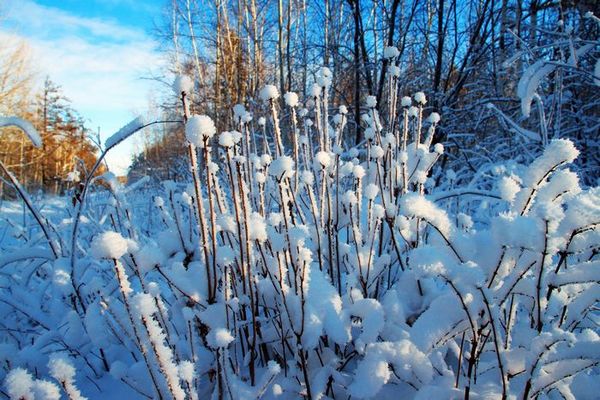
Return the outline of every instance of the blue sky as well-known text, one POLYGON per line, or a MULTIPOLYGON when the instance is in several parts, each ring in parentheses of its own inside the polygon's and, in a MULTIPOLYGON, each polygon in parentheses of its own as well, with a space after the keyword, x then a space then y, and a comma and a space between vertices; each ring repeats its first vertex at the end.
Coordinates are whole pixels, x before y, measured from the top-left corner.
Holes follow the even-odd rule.
MULTIPOLYGON (((158 96, 163 87, 157 82, 146 78, 158 74, 165 61, 157 50, 151 34, 155 22, 160 20, 165 0, 144 1, 128 0, 11 0, 0 3, 0 41, 14 41, 25 40, 29 45, 38 83, 47 75, 61 86, 66 96, 71 99, 73 106, 88 121, 87 126, 94 130, 100 128, 103 140, 138 114, 146 112, 150 98, 158 96)), ((108 156, 109 166, 117 173, 124 173, 136 148, 136 139, 130 139, 108 156)))

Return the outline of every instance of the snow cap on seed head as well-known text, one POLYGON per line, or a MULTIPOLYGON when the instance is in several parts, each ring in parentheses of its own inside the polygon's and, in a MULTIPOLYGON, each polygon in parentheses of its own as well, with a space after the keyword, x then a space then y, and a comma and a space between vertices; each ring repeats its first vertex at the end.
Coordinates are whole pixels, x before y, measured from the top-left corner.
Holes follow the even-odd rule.
POLYGON ((34 380, 31 374, 26 370, 20 367, 11 370, 6 376, 4 383, 10 397, 10 398, 21 399, 28 399, 33 398, 34 395, 32 390, 34 385, 34 380))
POLYGON ((389 59, 396 57, 400 54, 398 49, 394 46, 386 46, 384 49, 384 58, 389 59))
POLYGON ((358 203, 358 200, 356 195, 354 191, 350 190, 347 190, 342 197, 342 202, 347 205, 353 205, 358 203))
POLYGON ((416 117, 419 115, 419 111, 418 107, 414 106, 410 106, 408 110, 408 116, 411 117, 416 117))
POLYGON ((269 174, 277 179, 293 176, 294 172, 294 162, 292 158, 288 156, 280 156, 280 157, 272 161, 269 167, 269 174))
POLYGON ((181 96, 182 92, 188 94, 192 92, 194 87, 194 82, 186 75, 177 75, 175 78, 172 86, 173 90, 177 96, 181 96))
POLYGON ((429 122, 433 124, 438 124, 441 119, 440 114, 436 112, 433 112, 429 115, 428 120, 429 122))
POLYGON ((198 147, 203 146, 204 139, 209 139, 216 134, 216 128, 214 123, 212 119, 205 115, 192 115, 188 120, 186 124, 185 129, 186 138, 188 142, 198 147))
POLYGON ((425 105, 427 102, 424 92, 421 92, 421 91, 414 94, 414 101, 421 105, 425 105))
POLYGON ((370 96, 367 96, 366 101, 365 103, 368 108, 375 108, 377 104, 377 101, 375 96, 370 96))
POLYGON ((108 231, 95 236, 91 243, 91 253, 93 257, 100 259, 119 259, 128 251, 128 242, 121 234, 112 231, 108 231))
POLYGON ((328 87, 331 85, 332 81, 332 74, 329 68, 325 67, 321 67, 317 74, 317 83, 322 87, 328 87))
POLYGON ((314 176, 312 172, 308 171, 302 171, 301 175, 300 173, 300 178, 302 182, 303 183, 307 185, 313 185, 314 181, 314 176))
POLYGON ((297 93, 292 92, 288 92, 284 94, 284 98, 286 105, 288 105, 290 107, 296 107, 298 104, 298 97, 297 93))
POLYGON ((245 115, 246 111, 244 105, 240 104, 236 104, 235 106, 234 104, 233 110, 234 116, 236 120, 240 119, 245 115))
POLYGON ((222 328, 217 328, 211 330, 207 336, 207 342, 210 347, 214 349, 221 348, 226 348, 234 339, 229 330, 222 328))
POLYGON ((365 188, 364 193, 364 197, 368 199, 369 200, 374 200, 378 194, 379 190, 378 186, 372 183, 369 183, 365 188))
POLYGON ((360 165, 355 165, 353 168, 353 173, 356 179, 361 179, 365 176, 365 172, 364 168, 360 165))
POLYGON ((225 131, 220 134, 219 139, 219 143, 222 147, 229 148, 234 146, 234 140, 232 135, 231 132, 225 131))
POLYGON ((330 153, 329 153, 325 151, 320 151, 316 153, 315 157, 316 161, 316 165, 324 169, 328 168, 330 166, 332 157, 331 157, 330 153))
POLYGON ((273 85, 265 85, 260 91, 260 98, 265 102, 276 99, 279 97, 279 93, 277 87, 273 85))
POLYGON ((272 159, 270 155, 268 154, 264 154, 260 156, 261 160, 261 164, 264 166, 268 166, 272 161, 272 159))
POLYGON ((312 97, 319 97, 321 93, 321 87, 318 83, 314 83, 316 84, 313 84, 310 90, 310 93, 312 97))
POLYGON ((404 96, 403 98, 402 96, 401 103, 402 107, 410 107, 412 103, 412 100, 410 96, 404 96))

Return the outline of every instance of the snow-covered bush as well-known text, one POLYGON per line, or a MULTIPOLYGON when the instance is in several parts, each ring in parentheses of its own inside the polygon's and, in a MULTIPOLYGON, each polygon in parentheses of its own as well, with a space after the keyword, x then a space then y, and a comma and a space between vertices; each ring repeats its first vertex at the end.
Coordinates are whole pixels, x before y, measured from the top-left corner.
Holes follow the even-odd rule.
MULTIPOLYGON (((268 128, 274 140, 257 143, 246 108, 235 106, 236 130, 218 134, 209 116, 190 116, 185 97, 194 85, 180 78, 174 85, 186 129, 193 183, 185 187, 166 181, 147 208, 134 206, 141 199, 108 174, 101 177, 109 186, 105 196, 88 194, 94 178, 86 179, 83 193, 65 220, 37 219, 42 231, 19 236, 10 252, 3 253, 0 298, 3 333, 1 347, 6 393, 12 398, 58 398, 59 385, 69 398, 135 395, 144 398, 395 398, 529 398, 585 396, 596 389, 590 382, 597 378, 600 359, 597 306, 600 280, 600 189, 580 187, 577 175, 568 169, 579 153, 570 140, 552 139, 534 163, 494 171, 495 187, 457 186, 455 173, 435 168, 445 148, 435 141, 436 129, 445 116, 426 112, 427 97, 422 91, 400 100, 393 90, 386 101, 391 111, 383 119, 374 96, 366 98, 362 120, 366 140, 355 148, 342 149, 348 108, 329 118, 331 72, 324 67, 304 109, 293 92, 283 95, 293 117, 289 126, 279 122, 278 89, 268 85, 261 91, 266 119, 260 124, 264 139, 268 128)), ((138 120, 111 140, 109 149, 144 125, 138 120)), ((389 88, 395 88, 396 75, 391 74, 389 88)))

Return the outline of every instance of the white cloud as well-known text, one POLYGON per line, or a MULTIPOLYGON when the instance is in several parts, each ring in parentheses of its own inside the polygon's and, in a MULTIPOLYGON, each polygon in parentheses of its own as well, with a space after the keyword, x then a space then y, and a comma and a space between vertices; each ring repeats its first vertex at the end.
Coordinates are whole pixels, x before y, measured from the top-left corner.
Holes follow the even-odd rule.
POLYGON ((89 36, 117 41, 122 41, 126 42, 134 40, 138 40, 145 37, 144 33, 138 30, 123 26, 115 22, 108 19, 92 18, 84 18, 76 16, 58 8, 41 5, 29 0, 22 0, 11 3, 5 10, 7 19, 28 30, 33 32, 37 36, 41 36, 48 35, 56 37, 83 33, 89 36))
MULTIPOLYGON (((84 117, 91 120, 89 126, 94 129, 100 125, 104 139, 128 121, 134 113, 144 111, 148 102, 148 94, 159 88, 159 83, 141 78, 150 76, 153 71, 159 71, 164 61, 154 47, 154 43, 143 31, 123 26, 107 20, 77 17, 59 9, 42 6, 28 0, 15 2, 8 12, 7 22, 11 29, 0 27, 0 42, 7 42, 21 38, 27 39, 32 50, 35 67, 40 75, 40 82, 46 74, 62 87, 66 96, 72 100, 73 105, 84 117), (24 30, 20 25, 27 26, 24 30)), ((119 174, 128 165, 133 150, 131 144, 125 144, 115 150, 115 155, 108 160, 119 174)))

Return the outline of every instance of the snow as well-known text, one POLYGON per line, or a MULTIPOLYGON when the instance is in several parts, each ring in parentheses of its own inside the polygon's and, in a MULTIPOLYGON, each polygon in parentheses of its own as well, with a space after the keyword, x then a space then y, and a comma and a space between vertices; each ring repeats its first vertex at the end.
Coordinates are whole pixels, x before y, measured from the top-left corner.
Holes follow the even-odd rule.
POLYGON ((282 156, 270 162, 269 169, 269 174, 279 180, 293 176, 294 170, 294 161, 291 157, 287 156, 282 156))
POLYGON ((443 235, 448 236, 450 233, 452 227, 447 215, 444 211, 438 208, 434 203, 422 196, 411 194, 406 196, 401 200, 400 207, 402 213, 407 216, 423 218, 435 226, 443 235))
POLYGON ((156 307, 154 302, 154 298, 149 294, 139 293, 134 297, 133 302, 134 306, 141 316, 148 317, 152 316, 152 314, 156 311, 156 307))
POLYGON ((79 171, 72 171, 68 173, 67 176, 66 180, 69 182, 75 182, 75 183, 80 181, 80 176, 79 171))
POLYGON ((344 193, 344 194, 342 198, 343 203, 351 206, 357 204, 358 202, 358 197, 357 197, 355 192, 350 190, 349 190, 344 193))
POLYGON ((517 194, 521 189, 519 183, 512 177, 502 177, 498 184, 500 195, 502 199, 508 202, 512 202, 517 194))
POLYGON ((272 85, 265 85, 260 91, 259 97, 265 102, 274 100, 278 98, 279 96, 279 92, 276 86, 272 85))
POLYGON ((523 184, 528 187, 536 187, 544 177, 546 177, 548 172, 555 167, 564 164, 573 162, 578 156, 579 152, 573 144, 573 142, 567 139, 553 139, 544 150, 544 154, 533 162, 528 169, 528 171, 523 178, 523 184))
POLYGON ((371 151, 371 157, 376 160, 376 159, 380 159, 384 156, 385 152, 383 148, 382 147, 378 145, 373 145, 371 151))
POLYGON ((371 183, 366 186, 363 193, 365 197, 366 198, 371 201, 375 199, 377 196, 379 191, 379 187, 376 185, 371 183))
POLYGON ((69 399, 76 400, 86 400, 87 398, 81 395, 81 393, 75 385, 74 379, 75 377, 76 371, 70 360, 61 356, 55 356, 50 358, 48 365, 48 368, 51 376, 60 382, 68 396, 69 399))
POLYGON ((321 67, 317 73, 317 77, 316 75, 318 85, 322 87, 327 88, 331 85, 333 77, 332 73, 330 69, 326 67, 321 67))
POLYGON ((417 104, 424 105, 427 103, 426 97, 424 92, 416 92, 413 97, 414 97, 414 99, 417 104))
POLYGON ((362 179, 365 175, 366 173, 364 168, 360 165, 355 165, 352 172, 355 178, 358 179, 362 179))
POLYGON ((209 346, 213 348, 225 348, 235 339, 228 330, 223 328, 217 328, 211 330, 207 337, 207 341, 209 346))
POLYGON ((205 115, 193 115, 187 120, 185 127, 185 134, 188 142, 198 147, 202 147, 204 145, 204 141, 213 137, 216 132, 216 128, 212 119, 205 115))
POLYGON ((34 382, 33 389, 34 399, 53 400, 61 400, 61 395, 59 387, 55 384, 45 380, 41 380, 39 379, 34 382))
POLYGON ((300 178, 303 184, 304 183, 306 185, 312 186, 314 182, 314 176, 312 172, 308 171, 302 171, 301 175, 300 173, 300 178))
POLYGON ((179 363, 179 374, 181 378, 185 381, 190 382, 192 382, 196 375, 194 365, 191 361, 184 360, 179 363))
POLYGON ((380 303, 374 299, 358 299, 349 309, 350 316, 357 317, 361 320, 360 324, 363 332, 355 339, 362 344, 358 344, 359 348, 363 345, 377 341, 377 337, 383 328, 385 320, 384 317, 384 311, 380 303))
MULTIPOLYGON (((522 113, 525 117, 529 117, 531 112, 531 104, 542 81, 556 69, 556 64, 548 62, 547 60, 541 59, 535 62, 526 69, 519 81, 517 87, 517 95, 521 101, 521 107, 522 113)), ((574 52, 569 63, 573 65, 577 59, 592 49, 587 45, 583 45, 574 52)))
POLYGON ((372 95, 366 97, 365 103, 366 107, 371 108, 375 108, 377 104, 377 101, 375 96, 370 96, 372 95))
POLYGON ((105 149, 110 149, 112 148, 126 139, 136 132, 143 128, 147 123, 143 116, 138 116, 120 129, 115 133, 105 140, 105 149))
POLYGON ((14 126, 19 128, 27 135, 29 139, 35 147, 42 147, 42 140, 40 135, 37 131, 32 124, 25 120, 15 116, 11 117, 0 116, 0 128, 5 127, 14 126))
POLYGON ((222 147, 228 148, 232 147, 235 145, 232 134, 230 132, 224 131, 226 132, 222 132, 219 136, 219 145, 224 146, 222 147))
POLYGON ((320 168, 326 169, 331 165, 332 159, 333 158, 330 153, 329 153, 325 151, 320 151, 316 153, 315 157, 316 165, 320 168))
POLYGON ((177 96, 181 96, 182 93, 191 94, 194 88, 194 83, 190 77, 186 75, 177 75, 174 80, 172 87, 174 92, 177 96))
POLYGON ((67 381, 71 381, 74 379, 76 371, 72 364, 66 359, 62 357, 55 357, 49 360, 48 366, 50 374, 56 379, 60 382, 67 381))
POLYGON ((128 252, 128 242, 121 234, 111 231, 107 231, 96 236, 92 241, 90 247, 90 251, 93 256, 100 259, 104 258, 109 259, 118 259, 128 252))
POLYGON ((386 46, 384 49, 384 58, 389 59, 397 57, 400 54, 398 49, 396 47, 392 46, 386 46))
POLYGON ((528 67, 519 81, 517 88, 517 95, 521 100, 521 107, 522 113, 525 117, 529 117, 531 110, 531 104, 541 81, 548 75, 554 71, 556 67, 555 65, 548 63, 544 60, 539 60, 529 67, 528 67))
POLYGON ((240 120, 241 119, 245 116, 246 112, 246 109, 244 105, 242 104, 235 104, 233 108, 233 113, 236 120, 240 120))
POLYGON ((292 92, 287 92, 284 94, 284 98, 286 105, 288 105, 290 107, 297 107, 298 103, 298 96, 296 93, 292 92))
POLYGON ((437 112, 433 112, 429 115, 428 120, 429 122, 433 124, 436 124, 440 122, 441 118, 441 117, 437 112))
POLYGON ((256 212, 251 215, 249 226, 249 236, 251 240, 255 240, 261 242, 265 242, 268 238, 267 230, 266 228, 266 224, 263 217, 258 213, 256 212))
POLYGON ((418 117, 419 113, 418 107, 414 106, 410 106, 408 110, 408 116, 411 117, 415 118, 418 117))
POLYGON ((401 98, 401 106, 404 107, 410 107, 412 104, 412 100, 410 96, 405 96, 401 98))
POLYGON ((277 397, 282 395, 283 394, 283 390, 281 386, 278 384, 274 384, 272 387, 272 391, 273 395, 277 397))
POLYGON ((34 382, 32 375, 26 370, 22 368, 17 368, 10 371, 5 378, 5 386, 11 399, 20 399, 33 400, 34 398, 33 390, 34 382))

